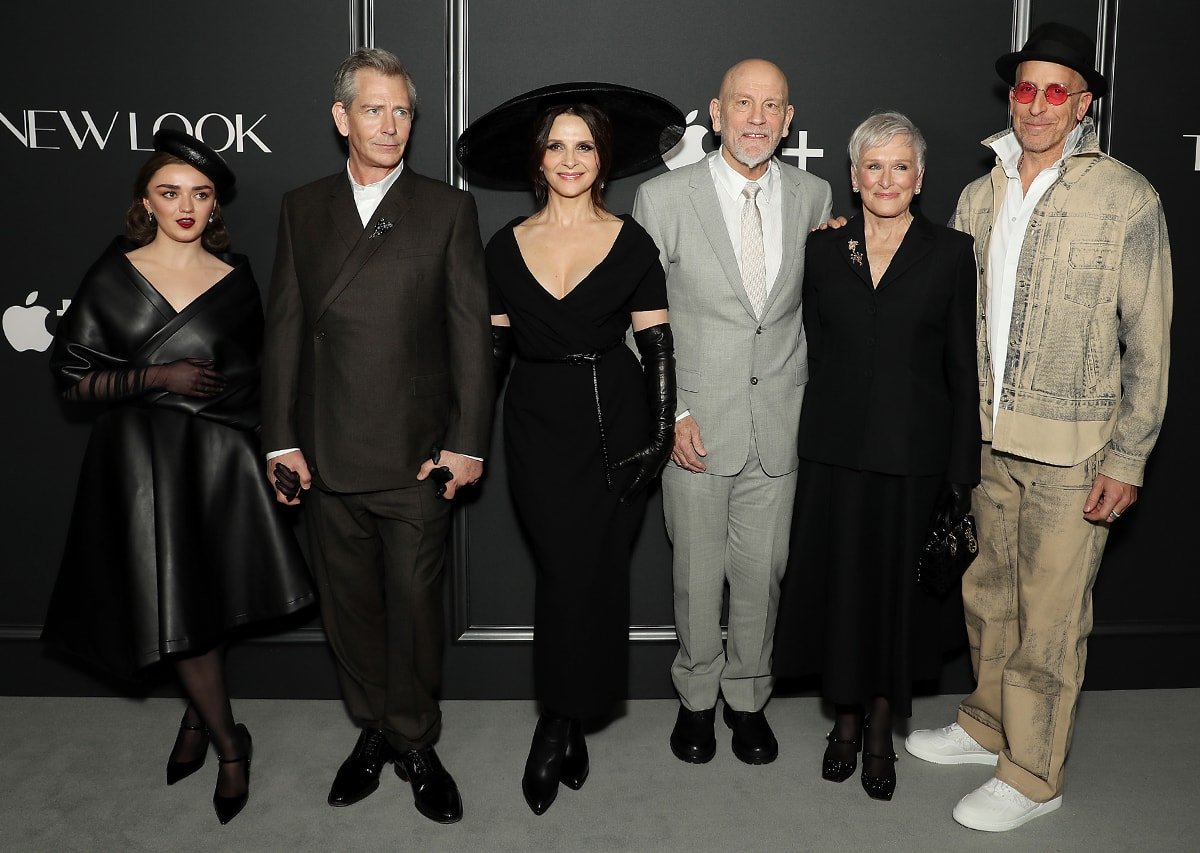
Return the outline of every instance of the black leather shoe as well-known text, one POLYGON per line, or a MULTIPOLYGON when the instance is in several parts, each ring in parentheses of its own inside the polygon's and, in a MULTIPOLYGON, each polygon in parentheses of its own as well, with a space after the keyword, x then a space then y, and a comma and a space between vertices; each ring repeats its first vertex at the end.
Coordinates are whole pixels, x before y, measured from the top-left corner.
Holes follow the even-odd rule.
POLYGON ((395 771, 400 778, 410 783, 413 793, 415 806, 422 815, 438 823, 447 824, 458 822, 463 816, 462 804, 458 789, 452 777, 443 767, 433 746, 396 753, 395 771))
POLYGON ((330 790, 327 800, 330 806, 344 807, 359 802, 378 789, 381 770, 386 762, 394 759, 394 754, 380 729, 364 727, 353 750, 340 767, 330 790))
POLYGON ((732 750, 738 759, 748 764, 759 765, 773 762, 778 757, 778 744, 763 711, 745 712, 735 711, 726 703, 723 712, 724 723, 732 730, 732 750))
POLYGON ((245 725, 237 724, 236 729, 244 745, 243 754, 235 757, 225 757, 218 755, 218 761, 223 764, 243 763, 246 784, 246 788, 241 794, 233 796, 224 796, 214 791, 213 801, 214 809, 221 824, 227 824, 241 812, 248 800, 248 788, 250 776, 250 767, 252 755, 252 739, 245 725))
POLYGON ((527 803, 535 815, 541 815, 551 806, 557 797, 564 759, 568 744, 572 721, 568 718, 542 714, 536 725, 522 779, 522 792, 527 803))
POLYGON ((580 720, 572 719, 568 732, 567 744, 562 763, 561 774, 561 782, 574 790, 581 789, 588 776, 590 768, 588 752, 580 720))
POLYGON ((166 771, 167 784, 172 785, 196 772, 204 765, 206 758, 210 741, 209 733, 206 726, 202 725, 197 726, 181 723, 174 748, 168 761, 166 771), (175 752, 180 748, 180 740, 186 731, 195 731, 202 732, 203 748, 198 758, 187 761, 178 761, 174 759, 175 752))
POLYGON ((681 705, 678 712, 676 722, 670 737, 670 744, 673 754, 682 761, 695 764, 707 763, 714 757, 716 750, 716 743, 714 730, 715 708, 698 711, 691 711, 681 705))
POLYGON ((857 737, 853 739, 836 738, 832 730, 826 737, 828 744, 823 756, 822 765, 822 778, 828 781, 839 783, 843 782, 852 775, 857 767, 857 754, 862 748, 862 733, 860 729, 857 737))

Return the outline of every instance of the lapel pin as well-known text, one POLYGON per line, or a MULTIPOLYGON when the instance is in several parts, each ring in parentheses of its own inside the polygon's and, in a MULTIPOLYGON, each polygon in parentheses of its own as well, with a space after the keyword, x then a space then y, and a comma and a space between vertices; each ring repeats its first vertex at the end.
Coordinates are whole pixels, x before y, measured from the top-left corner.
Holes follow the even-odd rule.
POLYGON ((394 227, 393 223, 387 219, 381 217, 374 227, 370 234, 368 239, 373 239, 386 233, 394 227))
POLYGON ((857 265, 862 267, 864 256, 862 252, 856 251, 860 243, 856 240, 852 239, 848 241, 848 247, 849 248, 851 260, 857 265))

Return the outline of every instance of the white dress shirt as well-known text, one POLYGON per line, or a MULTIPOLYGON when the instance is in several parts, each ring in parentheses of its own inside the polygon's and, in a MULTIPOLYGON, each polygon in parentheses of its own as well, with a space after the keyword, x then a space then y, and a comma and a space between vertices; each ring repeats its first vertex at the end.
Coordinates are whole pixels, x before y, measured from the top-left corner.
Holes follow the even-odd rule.
POLYGON ((398 166, 380 181, 367 185, 357 184, 349 170, 349 161, 347 165, 347 175, 350 181, 356 206, 362 223, 365 228, 371 219, 379 204, 404 169, 404 162, 402 159, 398 166))
MULTIPOLYGON (((781 183, 778 164, 772 159, 765 174, 755 182, 762 188, 756 199, 761 216, 766 267, 766 290, 768 297, 782 265, 783 245, 783 219, 781 197, 781 183)), ((708 155, 708 163, 715 186, 717 196, 739 269, 741 268, 741 226, 743 205, 749 202, 742 194, 748 180, 728 164, 720 148, 708 155)))
POLYGON ((1042 197, 1059 176, 1064 160, 1074 152, 1082 135, 1082 125, 1078 125, 1066 139, 1062 156, 1038 175, 1031 184, 1026 194, 1017 168, 1023 151, 1013 132, 993 141, 992 146, 1008 179, 1004 197, 996 216, 989 242, 986 267, 987 285, 986 316, 989 350, 993 374, 993 429, 1000 409, 1000 397, 1009 351, 1009 340, 1016 289, 1016 277, 1023 241, 1032 213, 1042 197))

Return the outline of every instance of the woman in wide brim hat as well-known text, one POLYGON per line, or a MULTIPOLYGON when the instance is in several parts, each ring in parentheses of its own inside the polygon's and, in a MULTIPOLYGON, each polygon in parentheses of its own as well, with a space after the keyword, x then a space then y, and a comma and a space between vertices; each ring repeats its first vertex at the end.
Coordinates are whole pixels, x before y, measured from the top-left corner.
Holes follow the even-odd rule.
POLYGON ((532 188, 540 208, 533 215, 508 222, 490 241, 486 251, 498 384, 507 371, 514 346, 517 358, 505 396, 504 429, 508 480, 518 514, 529 536, 537 567, 534 625, 535 686, 541 709, 521 785, 534 814, 542 814, 556 798, 560 782, 578 790, 590 768, 581 722, 610 714, 628 692, 629 558, 646 509, 646 487, 659 475, 673 445, 676 376, 663 270, 655 243, 631 217, 608 212, 601 193, 607 178, 652 168, 682 135, 684 120, 679 110, 655 95, 613 84, 572 83, 538 89, 512 99, 475 122, 460 138, 456 151, 471 177, 501 186, 532 188), (642 363, 623 342, 631 324, 642 363))
POLYGON ((295 612, 314 601, 305 566, 289 524, 262 477, 259 444, 259 369, 263 322, 259 290, 246 257, 227 252, 229 237, 220 206, 231 197, 235 176, 219 155, 199 139, 165 128, 154 135, 155 151, 139 171, 126 217, 126 230, 88 271, 56 331, 50 366, 63 397, 72 402, 100 403, 85 454, 60 569, 44 625, 43 639, 98 668, 131 679, 158 662, 173 666, 189 701, 165 770, 168 786, 201 769, 212 741, 221 761, 212 803, 222 824, 234 818, 247 802, 251 741, 246 727, 234 721, 223 672, 222 647, 242 629, 295 612))

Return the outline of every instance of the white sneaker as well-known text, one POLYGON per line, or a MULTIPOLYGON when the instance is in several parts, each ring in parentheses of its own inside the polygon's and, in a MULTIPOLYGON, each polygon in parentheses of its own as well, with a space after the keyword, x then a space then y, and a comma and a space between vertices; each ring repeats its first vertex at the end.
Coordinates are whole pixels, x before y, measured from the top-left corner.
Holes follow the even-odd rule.
POLYGON ((996 778, 992 778, 979 788, 962 798, 953 811, 953 818, 962 825, 973 829, 991 832, 1002 832, 1016 828, 1033 819, 1057 810, 1063 804, 1061 795, 1045 803, 1031 800, 1006 783, 996 778))
POLYGON ((957 722, 947 726, 939 729, 917 730, 909 734, 905 741, 905 749, 915 757, 937 764, 972 764, 997 765, 998 755, 989 751, 978 743, 957 722))

